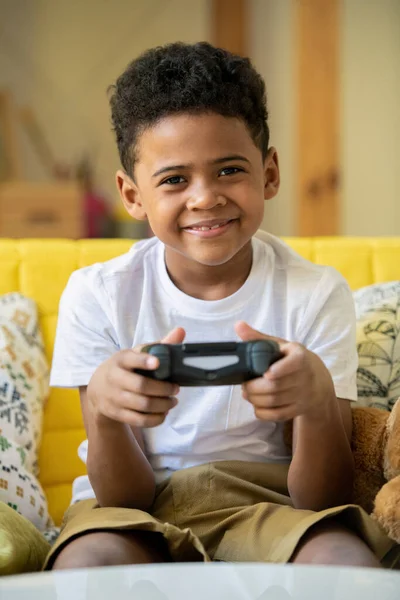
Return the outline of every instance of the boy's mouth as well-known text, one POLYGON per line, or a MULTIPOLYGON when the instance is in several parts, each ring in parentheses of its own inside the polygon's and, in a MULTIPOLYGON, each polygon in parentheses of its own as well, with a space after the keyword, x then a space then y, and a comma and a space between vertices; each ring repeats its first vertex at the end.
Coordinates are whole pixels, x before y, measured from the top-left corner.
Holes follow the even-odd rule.
POLYGON ((205 221, 199 222, 189 226, 182 228, 187 232, 191 234, 196 235, 200 237, 213 237, 220 234, 225 232, 238 219, 227 219, 221 220, 213 219, 215 220, 205 221))

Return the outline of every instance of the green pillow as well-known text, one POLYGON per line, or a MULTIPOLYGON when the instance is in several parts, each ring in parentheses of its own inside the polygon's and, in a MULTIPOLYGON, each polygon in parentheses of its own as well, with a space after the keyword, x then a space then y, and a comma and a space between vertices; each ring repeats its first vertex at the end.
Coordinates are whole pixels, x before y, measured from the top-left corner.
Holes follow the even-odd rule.
POLYGON ((0 576, 16 574, 41 570, 47 555, 50 549, 50 545, 44 538, 42 534, 26 519, 9 506, 0 501, 0 576))

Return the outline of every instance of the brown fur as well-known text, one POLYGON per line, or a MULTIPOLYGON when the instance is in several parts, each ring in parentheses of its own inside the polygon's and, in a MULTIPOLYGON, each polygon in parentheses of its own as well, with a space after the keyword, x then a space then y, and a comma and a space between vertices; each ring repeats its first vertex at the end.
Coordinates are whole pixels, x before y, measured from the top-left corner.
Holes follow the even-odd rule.
POLYGON ((386 482, 383 471, 384 453, 387 437, 387 428, 388 412, 374 408, 356 407, 352 409, 353 421, 352 448, 355 465, 354 502, 364 508, 368 513, 372 512, 375 498, 378 492, 386 482))
POLYGON ((390 538, 400 544, 400 476, 398 476, 386 483, 378 493, 376 497, 374 510, 372 515, 380 524, 390 538))
POLYGON ((400 398, 394 406, 387 421, 387 442, 384 460, 384 466, 385 478, 389 481, 400 474, 400 398))
MULTIPOLYGON (((400 544, 400 397, 396 403, 391 413, 376 408, 356 407, 352 408, 353 424, 352 443, 351 443, 355 466, 354 503, 359 504, 378 521, 389 537, 400 544)), ((292 422, 285 423, 284 438, 288 447, 292 447, 292 422)))
POLYGON ((386 444, 384 448, 383 461, 383 470, 386 482, 379 491, 375 499, 375 504, 373 512, 373 516, 380 524, 389 536, 393 540, 400 544, 400 399, 398 399, 387 419, 386 428, 386 444))

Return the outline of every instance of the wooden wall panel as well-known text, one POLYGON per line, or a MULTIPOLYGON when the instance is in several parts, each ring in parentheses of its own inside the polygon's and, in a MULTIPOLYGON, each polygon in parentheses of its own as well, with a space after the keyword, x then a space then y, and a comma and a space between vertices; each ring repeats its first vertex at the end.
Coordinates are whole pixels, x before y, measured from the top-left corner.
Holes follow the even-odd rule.
POLYGON ((339 149, 339 39, 340 0, 296 0, 296 32, 297 38, 295 42, 297 123, 298 123, 296 151, 297 161, 297 234, 306 236, 339 234, 339 186, 340 182, 339 149))
POLYGON ((20 166, 20 158, 18 150, 16 127, 16 123, 17 116, 15 113, 13 99, 11 93, 5 90, 0 90, 0 177, 0 181, 4 181, 18 179, 21 173, 20 166))
POLYGON ((211 7, 211 40, 214 45, 224 48, 232 52, 243 56, 247 56, 249 51, 248 46, 248 5, 247 0, 212 0, 211 7))

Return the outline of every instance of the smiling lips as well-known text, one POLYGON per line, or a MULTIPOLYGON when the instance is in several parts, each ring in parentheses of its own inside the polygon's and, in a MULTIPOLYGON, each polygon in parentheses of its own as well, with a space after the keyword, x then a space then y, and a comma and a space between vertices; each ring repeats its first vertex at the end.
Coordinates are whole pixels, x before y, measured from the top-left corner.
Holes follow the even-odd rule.
POLYGON ((237 219, 231 219, 219 220, 216 219, 212 220, 199 222, 189 226, 182 228, 187 232, 191 234, 196 235, 200 237, 213 237, 222 233, 226 231, 237 219))

